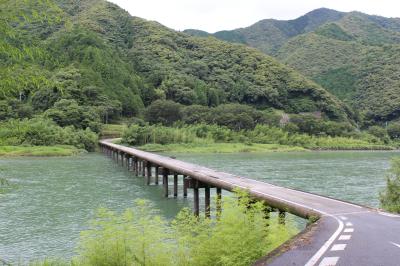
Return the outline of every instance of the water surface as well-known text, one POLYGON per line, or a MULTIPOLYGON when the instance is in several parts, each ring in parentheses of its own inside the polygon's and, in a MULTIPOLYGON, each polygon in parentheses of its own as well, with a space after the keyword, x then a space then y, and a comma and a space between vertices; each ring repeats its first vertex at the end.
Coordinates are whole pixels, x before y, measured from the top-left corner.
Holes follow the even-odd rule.
MULTIPOLYGON (((7 194, 0 196, 0 258, 15 262, 48 256, 70 258, 74 253, 74 249, 79 237, 79 232, 87 228, 87 221, 92 218, 95 210, 102 206, 118 211, 132 206, 133 201, 138 198, 148 199, 156 209, 160 209, 162 215, 170 219, 184 206, 191 206, 191 199, 174 198, 164 199, 161 186, 145 186, 143 178, 134 178, 132 173, 100 154, 88 154, 74 157, 60 158, 9 158, 0 160, 0 174, 17 186, 7 194)), ((176 154, 177 159, 188 161, 221 170, 276 184, 299 189, 371 206, 378 206, 378 193, 385 186, 384 172, 389 166, 390 158, 400 154, 392 152, 302 152, 298 153, 276 153, 260 154, 256 153, 228 154, 176 154)))

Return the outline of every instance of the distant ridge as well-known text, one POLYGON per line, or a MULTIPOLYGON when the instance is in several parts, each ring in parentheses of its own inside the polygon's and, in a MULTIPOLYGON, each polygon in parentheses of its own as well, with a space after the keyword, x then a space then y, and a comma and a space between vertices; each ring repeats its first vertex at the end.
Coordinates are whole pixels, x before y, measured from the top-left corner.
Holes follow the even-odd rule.
POLYGON ((220 31, 213 34, 209 34, 203 31, 193 30, 184 31, 188 34, 199 36, 212 36, 227 41, 245 44, 256 48, 267 54, 274 56, 280 61, 293 67, 354 107, 363 116, 368 120, 374 122, 384 122, 400 118, 400 18, 388 18, 356 12, 341 12, 325 8, 321 8, 312 11, 296 19, 284 21, 269 19, 262 20, 250 26, 229 31, 220 31))

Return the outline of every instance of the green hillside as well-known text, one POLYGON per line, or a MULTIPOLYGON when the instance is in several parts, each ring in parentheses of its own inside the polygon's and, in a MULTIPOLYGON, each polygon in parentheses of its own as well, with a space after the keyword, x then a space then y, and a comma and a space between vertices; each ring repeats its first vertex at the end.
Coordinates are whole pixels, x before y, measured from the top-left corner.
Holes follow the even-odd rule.
MULTIPOLYGON (((400 68, 398 64, 400 55, 397 51, 400 46, 400 19, 379 17, 356 12, 345 13, 327 9, 317 9, 297 19, 288 21, 264 20, 246 28, 230 31, 230 36, 235 36, 239 34, 241 39, 221 37, 218 32, 212 36, 233 42, 244 43, 274 56, 280 61, 293 67, 353 107, 365 120, 366 124, 383 122, 397 119, 400 113, 397 96, 400 92, 399 79, 400 68)), ((188 34, 197 34, 194 30, 188 34)))
MULTIPOLYGON (((0 67, 0 87, 2 92, 0 96, 4 106, 14 101, 16 108, 32 109, 30 115, 39 114, 54 107, 56 103, 63 99, 70 100, 63 105, 75 104, 102 117, 112 118, 120 115, 127 116, 139 115, 142 109, 155 100, 166 98, 186 105, 197 104, 211 106, 223 103, 234 102, 253 105, 258 108, 273 108, 291 112, 301 112, 322 111, 329 117, 341 120, 346 119, 346 114, 341 103, 319 86, 269 57, 253 49, 212 39, 193 38, 169 29, 157 23, 133 17, 115 5, 101 0, 74 1, 70 0, 32 0, 26 1, 2 1, 0 5, 1 12, 0 67)), ((3 119, 15 117, 15 110, 4 110, 3 119)))

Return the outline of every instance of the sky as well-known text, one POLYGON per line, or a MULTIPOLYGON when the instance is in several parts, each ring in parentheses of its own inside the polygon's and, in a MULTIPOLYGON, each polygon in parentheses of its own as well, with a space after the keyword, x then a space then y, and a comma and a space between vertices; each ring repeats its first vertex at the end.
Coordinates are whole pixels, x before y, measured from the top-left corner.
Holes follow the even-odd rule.
POLYGON ((136 16, 150 20, 155 20, 170 28, 181 31, 185 29, 197 29, 204 30, 211 33, 221 30, 228 30, 248 26, 262 19, 271 18, 284 20, 296 18, 316 8, 324 7, 342 11, 358 11, 374 15, 379 15, 389 17, 400 17, 400 0, 282 0, 178 0, 109 0, 128 11, 131 15, 136 16))

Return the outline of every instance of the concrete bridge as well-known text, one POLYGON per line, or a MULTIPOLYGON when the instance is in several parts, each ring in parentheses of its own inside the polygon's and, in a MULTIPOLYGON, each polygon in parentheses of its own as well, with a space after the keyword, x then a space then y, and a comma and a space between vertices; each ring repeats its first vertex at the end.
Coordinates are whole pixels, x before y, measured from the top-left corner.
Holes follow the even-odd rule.
MULTIPOLYGON (((329 265, 358 266, 372 265, 377 266, 400 266, 400 216, 382 212, 378 210, 331 198, 297 190, 282 187, 244 177, 213 170, 205 167, 181 161, 171 158, 112 143, 112 140, 102 140, 99 144, 104 153, 131 170, 138 176, 144 176, 148 185, 162 183, 164 187, 164 195, 169 198, 170 176, 173 184, 173 196, 178 197, 178 186, 179 178, 183 179, 183 196, 186 197, 188 189, 193 189, 194 209, 195 214, 199 215, 199 197, 200 189, 204 189, 205 197, 204 201, 205 215, 210 217, 210 189, 215 188, 219 199, 223 190, 231 191, 237 188, 245 190, 253 197, 278 210, 282 219, 284 219, 284 213, 288 212, 307 219, 316 217, 319 219, 294 238, 267 257, 259 260, 255 265, 271 265, 284 266, 288 265, 325 266, 329 265)), ((215 207, 219 211, 220 205, 215 207)))

